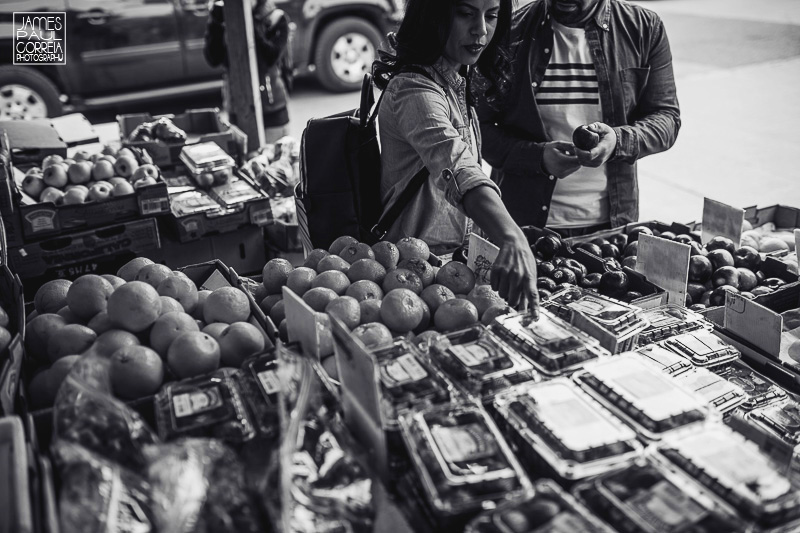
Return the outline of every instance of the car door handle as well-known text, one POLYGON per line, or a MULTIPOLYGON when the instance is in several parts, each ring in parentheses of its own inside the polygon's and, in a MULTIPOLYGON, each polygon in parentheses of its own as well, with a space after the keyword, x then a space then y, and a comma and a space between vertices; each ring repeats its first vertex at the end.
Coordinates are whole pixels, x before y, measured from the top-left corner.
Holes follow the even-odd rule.
POLYGON ((108 20, 110 18, 111 14, 104 10, 100 9, 93 9, 86 12, 80 13, 76 16, 80 20, 84 20, 92 25, 96 25, 105 24, 108 20))

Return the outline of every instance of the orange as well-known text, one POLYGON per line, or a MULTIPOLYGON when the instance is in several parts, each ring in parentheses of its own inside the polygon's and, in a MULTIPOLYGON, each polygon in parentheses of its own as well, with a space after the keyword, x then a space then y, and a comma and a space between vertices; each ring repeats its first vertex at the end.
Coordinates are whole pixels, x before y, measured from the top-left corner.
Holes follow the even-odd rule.
POLYGON ((154 263, 142 267, 137 274, 135 280, 147 283, 156 289, 162 281, 173 274, 173 271, 165 265, 154 263))
POLYGON ((336 362, 336 356, 329 356, 321 360, 321 365, 329 377, 337 381, 339 378, 338 368, 336 362))
POLYGON ((434 314, 440 304, 448 300, 455 298, 455 294, 448 288, 440 284, 431 284, 424 289, 420 295, 423 300, 434 314))
POLYGON ((214 338, 207 334, 198 331, 196 332, 186 332, 177 337, 170 346, 167 353, 167 364, 174 374, 180 379, 202 375, 218 369, 220 364, 220 346, 214 338))
POLYGON ((414 333, 420 333, 424 331, 430 327, 432 314, 430 308, 422 300, 421 303, 423 310, 423 316, 418 325, 413 330, 414 333))
POLYGON ((382 303, 382 300, 378 299, 367 299, 359 302, 361 320, 360 321, 362 325, 367 323, 380 321, 380 311, 382 303))
POLYGON ((313 249, 305 259, 302 266, 305 267, 310 268, 316 271, 319 261, 324 257, 331 254, 327 250, 321 249, 313 249))
MULTIPOLYGON (((28 385, 28 393, 31 406, 36 409, 49 407, 52 406, 55 400, 55 391, 51 390, 49 377, 50 373, 48 368, 36 373, 30 381, 28 385)), ((69 358, 61 358, 63 360, 69 358)))
POLYGON ((144 346, 134 345, 118 349, 111 357, 110 374, 110 379, 113 392, 116 396, 124 400, 132 400, 155 394, 163 383, 165 371, 161 357, 153 350, 144 346))
POLYGON ((55 313, 67 304, 67 294, 72 282, 67 280, 59 279, 46 282, 38 289, 34 297, 34 307, 39 314, 48 313, 55 313))
POLYGON ((161 303, 161 310, 160 314, 162 315, 168 312, 185 312, 184 306, 174 298, 170 296, 161 295, 159 299, 160 299, 161 303))
POLYGON ((381 284, 385 278, 387 270, 375 259, 364 258, 354 261, 346 273, 351 282, 366 280, 381 284))
POLYGON ((359 303, 356 299, 348 296, 341 296, 328 303, 324 311, 329 315, 338 319, 344 323, 348 328, 352 329, 356 327, 360 324, 361 313, 359 303))
POLYGON ((233 287, 224 287, 213 290, 208 296, 204 304, 204 319, 205 323, 222 322, 230 323, 242 321, 246 321, 250 315, 250 304, 248 298, 244 292, 233 287))
POLYGON ((455 298, 441 304, 434 315, 434 323, 436 328, 440 331, 450 331, 464 328, 473 324, 478 321, 478 313, 475 305, 466 299, 455 298))
POLYGON ((348 277, 342 272, 334 270, 330 270, 321 273, 312 281, 312 288, 325 287, 331 289, 338 295, 343 295, 350 284, 348 277))
POLYGON ((151 348, 157 352, 162 357, 166 356, 168 350, 171 344, 177 337, 186 332, 194 332, 201 331, 195 319, 186 313, 182 312, 170 312, 160 315, 150 330, 149 339, 151 348))
POLYGON ((491 289, 491 286, 487 285, 477 285, 474 289, 468 296, 468 300, 472 302, 476 307, 479 316, 482 316, 488 308, 497 305, 505 305, 506 303, 497 292, 491 289))
POLYGON ((133 281, 127 283, 113 292, 108 300, 107 311, 112 323, 116 326, 131 332, 136 333, 143 331, 155 322, 161 312, 161 301, 158 292, 150 285, 141 281, 133 281))
POLYGON ((389 329, 383 324, 376 322, 372 322, 363 324, 354 329, 352 333, 355 337, 359 338, 364 345, 369 348, 374 348, 392 342, 392 335, 389 329))
POLYGON ((75 312, 70 309, 68 305, 61 308, 57 313, 58 314, 63 317, 68 324, 80 324, 84 325, 87 323, 79 317, 75 312))
POLYGON ((319 312, 323 312, 328 303, 329 303, 338 297, 338 294, 334 291, 325 287, 318 287, 311 289, 304 294, 302 298, 305 303, 315 311, 319 312))
POLYGON ((191 313, 193 317, 199 319, 203 319, 204 315, 204 305, 207 298, 211 293, 211 291, 206 289, 198 290, 198 302, 193 312, 191 313))
POLYGON ((254 285, 248 287, 249 292, 252 294, 253 298, 256 302, 261 302, 268 294, 266 288, 262 283, 258 283, 252 280, 254 285))
POLYGON ((475 276, 471 269, 465 264, 455 261, 451 261, 441 267, 435 278, 436 283, 446 286, 456 294, 467 294, 475 287, 475 276))
POLYGON ((411 259, 402 259, 398 265, 398 268, 410 270, 415 273, 421 279, 424 288, 433 283, 434 279, 434 273, 432 265, 426 260, 415 258, 411 259))
POLYGON ((79 277, 70 285, 67 294, 67 303, 70 309, 80 318, 84 321, 89 320, 101 311, 105 311, 108 298, 114 289, 110 282, 98 275, 92 274, 87 274, 79 277))
POLYGON ((221 356, 221 366, 240 367, 244 361, 249 357, 260 353, 264 350, 265 344, 265 339, 263 334, 258 328, 246 322, 237 322, 232 324, 222 332, 218 340, 221 356))
POLYGON ((400 260, 417 258, 427 261, 430 255, 430 251, 428 245, 422 240, 412 237, 406 237, 397 242, 397 247, 400 260))
POLYGON ((361 259, 375 259, 375 255, 369 245, 360 242, 358 243, 352 244, 344 248, 338 255, 347 261, 352 264, 354 262, 361 259))
POLYGON ((141 345, 139 338, 132 333, 118 329, 111 329, 99 335, 86 353, 99 355, 105 357, 110 357, 119 349, 126 346, 141 345))
POLYGON ((350 264, 342 258, 336 255, 330 255, 322 258, 317 265, 317 272, 320 273, 331 270, 337 270, 346 273, 350 266, 350 264))
POLYGON ((0 325, 0 353, 3 353, 6 348, 10 344, 12 337, 8 329, 0 325))
POLYGON ((35 359, 40 363, 49 363, 49 359, 47 356, 47 347, 50 336, 54 335, 67 324, 63 317, 54 313, 47 313, 38 315, 26 324, 26 332, 24 340, 26 355, 35 359))
POLYGON ((295 269, 288 260, 281 258, 274 258, 267 262, 263 268, 262 273, 263 284, 267 291, 267 294, 280 294, 283 286, 287 284, 288 275, 295 269))
POLYGON ((375 254, 375 259, 387 270, 397 266, 399 259, 399 251, 395 245, 388 241, 380 241, 372 246, 373 253, 375 254))
POLYGON ((488 308, 481 316, 481 323, 487 326, 491 325, 496 317, 516 312, 512 308, 508 306, 504 303, 499 303, 488 308))
POLYGON ((144 257, 136 257, 124 265, 118 270, 116 275, 127 282, 134 281, 141 268, 148 265, 153 264, 153 261, 144 257))
POLYGON ((330 317, 324 313, 317 313, 318 322, 317 325, 318 329, 319 351, 319 358, 321 359, 334 353, 334 344, 330 317))
POLYGON ((282 295, 276 295, 278 294, 266 296, 259 305, 259 306, 266 315, 269 315, 273 306, 279 302, 283 299, 282 295))
POLYGON ((307 267, 298 267, 288 274, 286 285, 287 287, 300 297, 302 297, 305 292, 311 288, 313 281, 317 275, 317 273, 314 269, 307 267))
POLYGON ((47 371, 47 385, 49 389, 47 396, 48 405, 52 405, 56 400, 58 391, 75 364, 82 359, 82 355, 71 355, 62 358, 55 362, 47 371))
POLYGON ((194 282, 182 273, 172 273, 159 283, 156 288, 159 295, 171 297, 178 301, 186 313, 192 313, 197 305, 198 299, 198 290, 194 282))
POLYGON ((416 294, 420 294, 424 288, 419 276, 407 269, 398 268, 387 273, 387 274, 382 285, 383 292, 388 294, 391 290, 401 288, 410 290, 416 294))
POLYGON ((358 243, 357 239, 351 236, 341 236, 333 241, 328 250, 330 254, 335 255, 339 255, 342 250, 351 245, 358 243))
POLYGON ((63 356, 81 354, 92 346, 98 336, 92 330, 85 326, 77 324, 69 324, 59 329, 56 335, 50 335, 47 346, 47 353, 50 361, 54 362, 63 356))
POLYGON ((269 316, 274 324, 279 324, 286 317, 285 310, 285 300, 280 300, 273 306, 270 312, 269 316))
POLYGON ((383 291, 379 285, 375 282, 367 280, 361 280, 352 283, 345 292, 345 295, 353 297, 360 302, 361 301, 371 299, 375 299, 379 300, 383 298, 383 291))
POLYGON ((217 322, 215 323, 209 324, 202 328, 202 332, 207 334, 219 341, 220 336, 223 331, 231 325, 225 323, 217 322))
POLYGON ((381 321, 392 330, 401 333, 406 333, 411 331, 419 325, 424 315, 423 302, 415 293, 408 289, 400 288, 388 291, 382 302, 380 313, 381 321))
POLYGON ((280 322, 278 327, 279 337, 281 341, 285 343, 289 342, 288 335, 288 324, 286 318, 280 322))
POLYGON ((126 283, 126 280, 118 276, 111 274, 102 274, 101 277, 110 283, 114 289, 115 289, 126 283))

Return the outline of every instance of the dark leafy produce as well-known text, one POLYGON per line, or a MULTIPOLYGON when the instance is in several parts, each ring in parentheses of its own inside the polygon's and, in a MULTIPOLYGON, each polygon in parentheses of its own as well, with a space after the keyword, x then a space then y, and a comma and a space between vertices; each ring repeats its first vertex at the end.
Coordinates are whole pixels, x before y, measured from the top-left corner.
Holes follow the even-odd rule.
POLYGON ((590 130, 588 126, 584 125, 581 125, 574 130, 572 136, 573 144, 578 148, 585 151, 590 151, 598 145, 600 138, 599 134, 590 130))

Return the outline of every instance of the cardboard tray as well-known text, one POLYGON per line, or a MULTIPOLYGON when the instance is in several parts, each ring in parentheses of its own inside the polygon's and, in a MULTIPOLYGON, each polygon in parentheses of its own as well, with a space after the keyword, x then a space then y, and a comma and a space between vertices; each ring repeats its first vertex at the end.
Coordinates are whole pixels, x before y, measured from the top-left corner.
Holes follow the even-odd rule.
POLYGON ((670 231, 677 235, 682 234, 689 234, 692 229, 690 225, 678 223, 666 223, 654 220, 646 221, 630 223, 623 226, 600 231, 590 234, 582 236, 563 239, 566 242, 573 244, 588 242, 596 238, 605 238, 622 233, 627 235, 628 231, 636 227, 644 226, 659 232, 670 231))
POLYGON ((7 266, 3 265, 0 269, 0 303, 9 316, 10 323, 8 328, 12 336, 8 347, 0 352, 0 415, 4 414, 9 415, 15 413, 15 404, 19 383, 20 373, 24 355, 25 315, 23 288, 19 278, 11 272, 7 266))
POLYGON ((56 154, 67 158, 67 145, 60 137, 50 120, 46 119, 36 119, 34 120, 0 121, 0 130, 5 130, 7 135, 8 147, 11 162, 15 164, 40 162, 48 155, 56 154))
POLYGON ((238 165, 242 163, 247 152, 247 135, 240 129, 221 118, 217 108, 206 108, 189 110, 184 113, 176 115, 163 115, 154 117, 148 113, 118 115, 117 119, 123 146, 132 146, 148 150, 155 164, 163 168, 172 168, 180 163, 180 154, 184 145, 200 142, 213 141, 235 159, 238 165), (186 142, 168 143, 159 140, 153 141, 131 141, 127 140, 129 136, 136 127, 145 122, 151 122, 163 116, 170 118, 175 125, 187 133, 186 142))

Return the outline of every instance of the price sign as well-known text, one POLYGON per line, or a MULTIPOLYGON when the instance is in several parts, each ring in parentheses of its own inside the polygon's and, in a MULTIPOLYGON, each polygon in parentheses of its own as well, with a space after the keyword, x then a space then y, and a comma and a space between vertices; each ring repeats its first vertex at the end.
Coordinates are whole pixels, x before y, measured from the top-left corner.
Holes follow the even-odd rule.
POLYGON ((799 262, 800 260, 800 229, 794 229, 795 249, 795 254, 799 262))
POLYGON ((384 482, 388 479, 388 465, 387 448, 380 404, 381 399, 379 368, 374 356, 359 339, 353 336, 342 322, 332 316, 331 321, 334 343, 334 352, 342 388, 342 401, 345 421, 351 431, 368 452, 372 463, 384 482))
POLYGON ((777 358, 780 352, 783 317, 761 305, 738 294, 727 293, 724 313, 724 328, 761 349, 766 353, 777 358))
POLYGON ((477 285, 486 285, 491 283, 491 272, 492 266, 499 252, 499 248, 485 239, 471 232, 469 239, 469 243, 468 260, 467 264, 474 273, 477 285))
POLYGON ((737 247, 740 246, 742 230, 745 214, 745 210, 740 208, 736 208, 708 198, 704 198, 704 204, 702 220, 702 244, 706 243, 716 236, 726 237, 732 240, 737 247))
POLYGON ((302 347, 304 354, 319 360, 319 320, 316 312, 312 309, 295 293, 287 287, 283 287, 283 298, 288 329, 288 337, 290 342, 299 342, 302 347))
POLYGON ((645 234, 640 234, 636 266, 636 270, 644 274, 648 280, 665 289, 668 295, 668 302, 685 306, 691 249, 689 245, 645 234))

